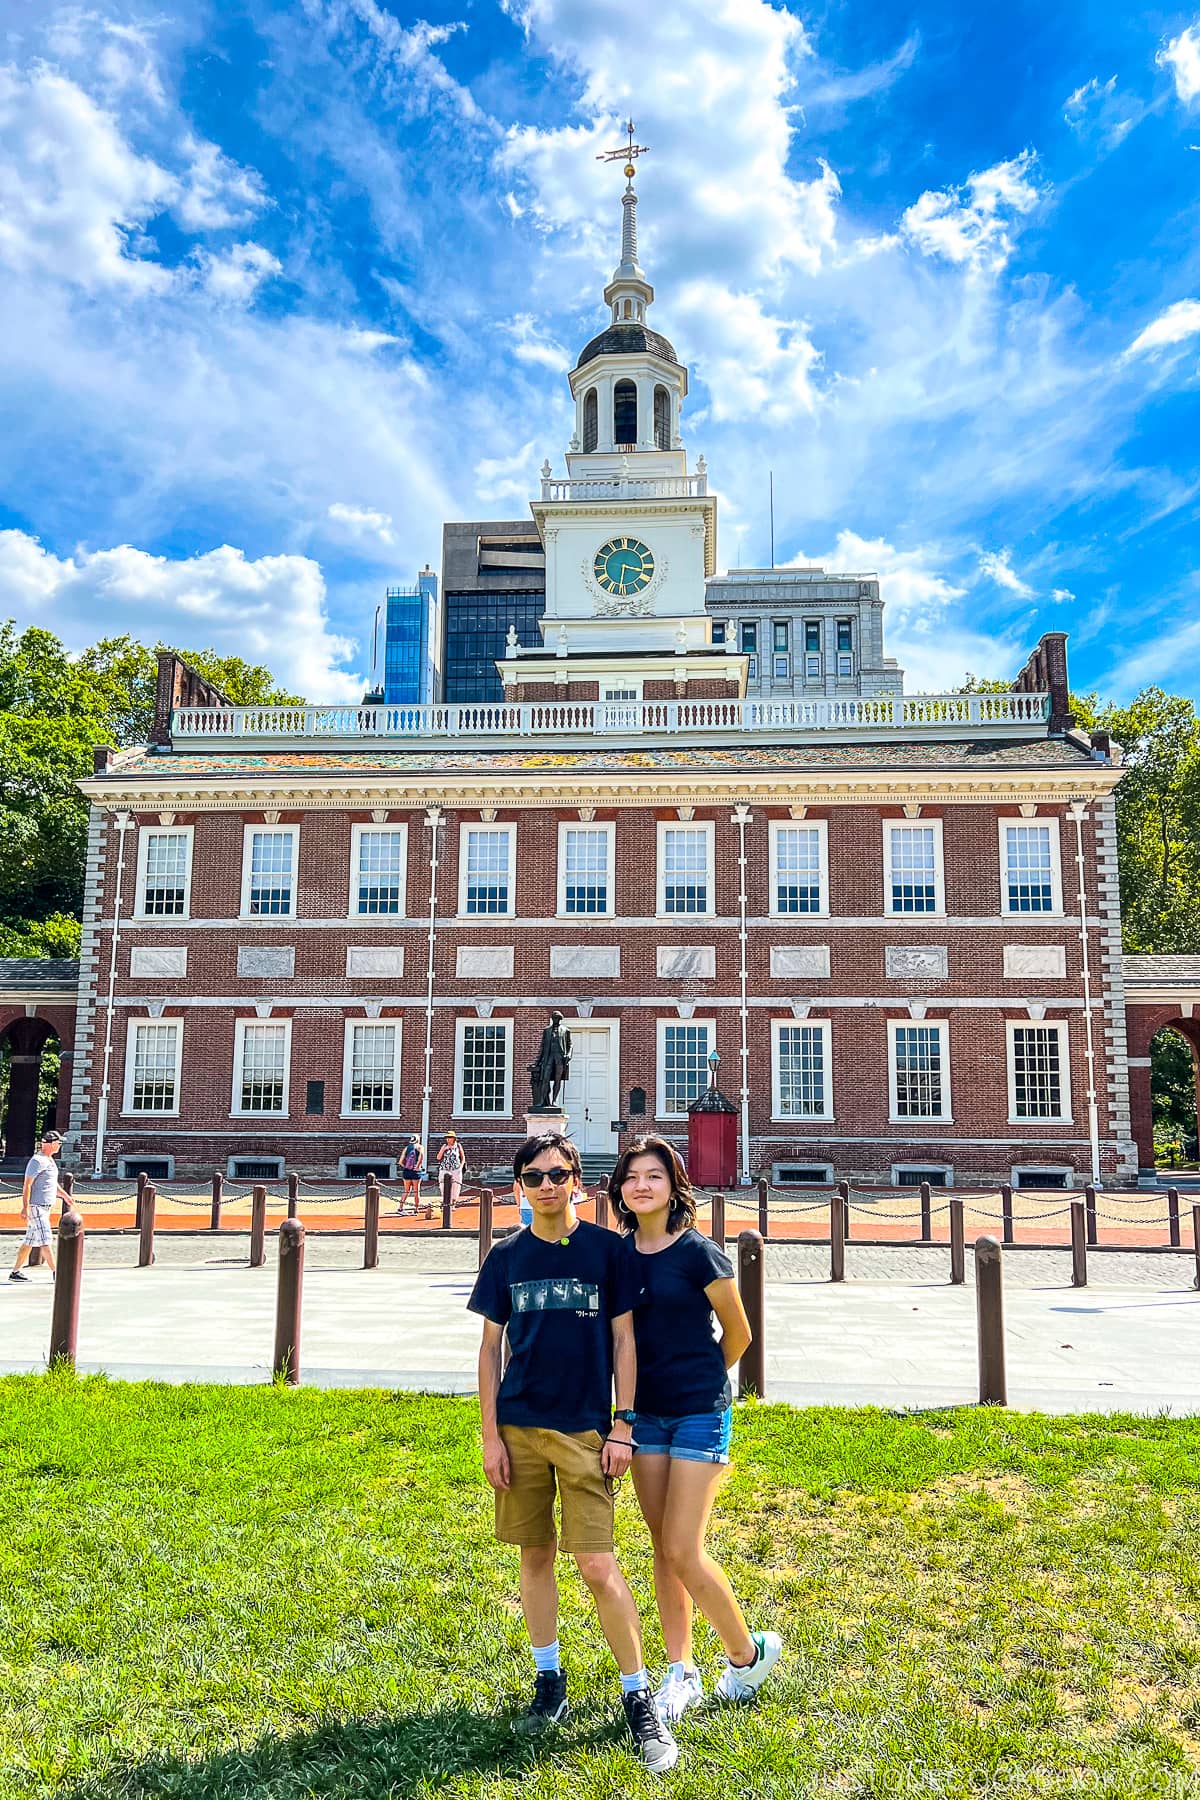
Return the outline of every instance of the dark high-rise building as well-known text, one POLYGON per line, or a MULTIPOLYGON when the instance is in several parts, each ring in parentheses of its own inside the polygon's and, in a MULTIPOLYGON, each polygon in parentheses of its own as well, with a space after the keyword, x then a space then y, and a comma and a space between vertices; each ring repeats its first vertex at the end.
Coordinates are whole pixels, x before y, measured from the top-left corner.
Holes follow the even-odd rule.
POLYGON ((538 623, 545 610, 545 553, 534 521, 529 518, 517 521, 446 523, 443 532, 442 571, 442 699, 451 704, 504 700, 504 692, 494 662, 504 656, 509 627, 515 628, 519 642, 527 646, 541 645, 538 623))

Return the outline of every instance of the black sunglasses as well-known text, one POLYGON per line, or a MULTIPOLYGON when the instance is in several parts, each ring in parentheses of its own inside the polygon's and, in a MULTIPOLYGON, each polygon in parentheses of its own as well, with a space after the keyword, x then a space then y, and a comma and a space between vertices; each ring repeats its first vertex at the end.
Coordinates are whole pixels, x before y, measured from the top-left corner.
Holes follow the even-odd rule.
POLYGON ((560 1186, 573 1177, 574 1171, 568 1167, 556 1167, 549 1170, 525 1169, 518 1178, 522 1185, 537 1190, 546 1180, 555 1186, 560 1186))

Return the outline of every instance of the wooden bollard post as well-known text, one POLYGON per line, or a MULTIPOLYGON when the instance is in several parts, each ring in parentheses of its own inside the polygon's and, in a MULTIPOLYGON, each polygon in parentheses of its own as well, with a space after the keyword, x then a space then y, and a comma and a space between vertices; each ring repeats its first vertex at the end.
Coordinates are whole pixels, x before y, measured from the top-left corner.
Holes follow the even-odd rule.
POLYGON ((1077 1287, 1086 1287, 1088 1283, 1087 1268, 1087 1248, 1084 1203, 1077 1200, 1070 1202, 1070 1217, 1072 1264, 1072 1286, 1077 1287))
POLYGON ((766 1178, 759 1178, 757 1185, 758 1213, 758 1231, 765 1242, 769 1235, 769 1186, 766 1178))
POLYGON ((295 1173, 288 1173, 288 1194, 287 1219, 295 1219, 298 1215, 298 1202, 299 1176, 295 1173))
POLYGON ((135 1229, 141 1229, 145 1189, 150 1179, 145 1171, 140 1171, 137 1176, 137 1185, 135 1205, 135 1229))
POLYGON ((595 1189, 595 1222, 598 1227, 608 1229, 611 1223, 609 1205, 609 1194, 606 1186, 602 1184, 595 1189))
POLYGON ((1194 1204, 1192 1208, 1193 1232, 1195 1271, 1193 1282, 1195 1288, 1200 1289, 1200 1204, 1194 1204))
POLYGON ((983 1235, 975 1241, 975 1278, 977 1305, 979 1400, 980 1405, 1007 1405, 1002 1266, 1002 1246, 993 1236, 983 1235))
POLYGON ((1089 1183, 1085 1188, 1086 1237, 1088 1245, 1093 1247, 1098 1244, 1097 1191, 1094 1185, 1089 1183))
POLYGON ((451 1178, 448 1174, 443 1172, 440 1176, 441 1200, 441 1228, 448 1231, 451 1227, 451 1192, 451 1178))
POLYGON ((62 1211, 57 1234, 56 1274, 48 1361, 50 1366, 63 1361, 74 1368, 76 1362, 80 1297, 84 1247, 84 1223, 79 1213, 72 1208, 62 1211))
POLYGON ((209 1229, 218 1232, 221 1228, 221 1221, 223 1197, 223 1176, 218 1172, 214 1172, 212 1179, 212 1186, 209 1229))
POLYGON ((1177 1188, 1173 1187, 1168 1190, 1168 1212, 1169 1242, 1172 1247, 1181 1247, 1181 1234, 1179 1192, 1177 1188))
POLYGON ((830 1198, 830 1280, 836 1284, 845 1280, 845 1244, 847 1212, 847 1183, 839 1182, 830 1198))
POLYGON ((153 1183, 147 1183, 143 1196, 142 1219, 139 1236, 138 1267, 149 1267, 154 1261, 155 1216, 156 1206, 156 1190, 153 1183))
POLYGON ((290 1385, 298 1385, 300 1377, 301 1314, 305 1235, 303 1222, 291 1217, 281 1223, 278 1235, 278 1269, 273 1374, 277 1378, 281 1377, 290 1385))
POLYGON ((711 1205, 711 1226, 710 1233, 712 1241, 723 1251, 726 1243, 726 1200, 723 1192, 713 1193, 711 1205))
POLYGON ((1013 1190, 1011 1185, 1006 1183, 1001 1186, 1002 1218, 1002 1236, 1004 1244, 1011 1245, 1014 1241, 1013 1210, 1013 1190))
POLYGON ((952 1197, 949 1202, 951 1269, 950 1281, 952 1285, 963 1285, 965 1281, 965 1256, 964 1203, 962 1199, 952 1197))
POLYGON ((369 1176, 366 1181, 365 1194, 363 1269, 376 1269, 379 1265, 379 1230, 380 1190, 375 1176, 369 1176))
POLYGON ((480 1193, 479 1212, 478 1266, 481 1267, 492 1245, 494 1196, 492 1188, 483 1188, 480 1193))
POLYGON ((931 1184, 927 1181, 922 1181, 919 1188, 920 1200, 920 1237, 922 1242, 930 1242, 932 1235, 932 1225, 931 1184))
POLYGON ((257 1184, 253 1187, 252 1196, 250 1254, 250 1268, 263 1267, 265 1260, 266 1188, 261 1184, 257 1184))
POLYGON ((742 1356, 739 1367, 739 1399, 754 1393, 760 1400, 765 1394, 765 1266, 764 1243, 761 1233, 748 1229, 741 1232, 738 1239, 738 1282, 740 1294, 752 1335, 751 1342, 742 1356))
POLYGON ((849 1240, 851 1232, 850 1195, 850 1184, 848 1180, 842 1180, 837 1183, 837 1190, 843 1200, 842 1227, 842 1234, 843 1242, 849 1240))

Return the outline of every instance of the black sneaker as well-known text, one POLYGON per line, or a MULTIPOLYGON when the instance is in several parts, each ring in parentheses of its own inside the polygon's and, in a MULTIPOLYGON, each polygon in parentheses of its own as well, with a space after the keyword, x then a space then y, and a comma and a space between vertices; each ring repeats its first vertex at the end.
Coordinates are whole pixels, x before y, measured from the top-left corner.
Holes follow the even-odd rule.
POLYGON ((514 1731, 520 1736, 532 1736, 566 1720, 568 1713, 565 1675, 560 1671, 539 1671, 536 1676, 533 1698, 525 1712, 518 1716, 514 1723, 514 1731))
POLYGON ((13 1270, 9 1275, 8 1280, 15 1281, 27 1282, 30 1278, 21 1271, 13 1270))
POLYGON ((678 1745, 668 1726, 661 1719, 648 1687, 623 1695, 623 1704, 629 1729, 642 1764, 653 1772, 664 1773, 673 1768, 678 1758, 678 1745))

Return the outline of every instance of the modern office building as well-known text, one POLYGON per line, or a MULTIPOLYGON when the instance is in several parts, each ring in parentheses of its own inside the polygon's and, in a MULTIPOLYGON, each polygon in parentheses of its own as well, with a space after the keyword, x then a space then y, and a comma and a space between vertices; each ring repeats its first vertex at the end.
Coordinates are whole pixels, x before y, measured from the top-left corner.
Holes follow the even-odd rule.
POLYGON ((497 658, 503 657, 510 627, 525 644, 538 640, 538 622, 545 610, 545 552, 533 518, 518 521, 452 522, 443 527, 440 698, 450 705, 502 700, 504 691, 496 667, 497 658))
POLYGON ((438 578, 427 564, 413 586, 389 588, 386 595, 383 652, 383 698, 387 704, 429 704, 436 698, 438 684, 438 578))
POLYGON ((873 573, 833 573, 817 567, 735 569, 708 580, 705 606, 712 619, 714 641, 748 656, 747 693, 764 697, 836 697, 894 695, 903 692, 903 670, 883 652, 883 604, 878 577, 873 573))

